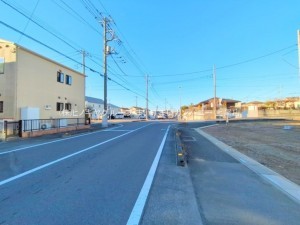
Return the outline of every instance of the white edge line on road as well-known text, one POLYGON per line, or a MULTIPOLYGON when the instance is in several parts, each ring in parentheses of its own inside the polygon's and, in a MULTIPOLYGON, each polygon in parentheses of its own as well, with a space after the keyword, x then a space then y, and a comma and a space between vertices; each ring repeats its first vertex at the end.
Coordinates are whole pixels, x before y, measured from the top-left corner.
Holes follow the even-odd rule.
POLYGON ((41 146, 54 143, 68 140, 80 137, 94 134, 106 131, 113 131, 113 129, 116 129, 121 127, 124 125, 113 128, 103 130, 87 133, 82 134, 66 138, 56 140, 42 143, 34 145, 32 145, 15 149, 9 151, 1 152, 0 151, 0 155, 6 154, 19 151, 25 150, 27 149, 41 146))
POLYGON ((158 165, 162 152, 168 133, 170 126, 171 125, 169 125, 161 143, 157 153, 152 164, 145 181, 137 199, 134 206, 129 218, 127 222, 127 225, 138 225, 142 216, 143 212, 150 190, 158 165))
POLYGON ((102 132, 127 132, 131 130, 129 130, 105 130, 102 132))
POLYGON ((109 142, 119 138, 136 131, 151 125, 152 124, 148 124, 146 125, 131 131, 115 137, 105 141, 89 147, 81 150, 72 154, 68 155, 58 159, 42 165, 27 171, 17 175, 9 178, 2 181, 0 181, 0 186, 1 186, 17 179, 21 178, 25 176, 33 173, 40 170, 67 159, 85 152, 90 150, 94 148, 109 142))

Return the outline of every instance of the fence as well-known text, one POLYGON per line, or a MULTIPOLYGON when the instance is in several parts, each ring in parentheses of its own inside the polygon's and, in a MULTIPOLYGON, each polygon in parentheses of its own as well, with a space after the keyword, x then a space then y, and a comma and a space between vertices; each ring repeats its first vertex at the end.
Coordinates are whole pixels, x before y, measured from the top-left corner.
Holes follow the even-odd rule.
POLYGON ((87 127, 85 125, 90 125, 90 119, 80 118, 62 118, 60 119, 43 119, 21 120, 17 121, 5 120, 0 120, 0 139, 5 140, 9 137, 15 136, 24 137, 35 136, 39 136, 44 134, 48 134, 67 131, 78 129, 83 129, 87 127))
POLYGON ((22 123, 22 131, 24 132, 33 131, 37 131, 53 129, 58 129, 68 127, 77 127, 81 125, 85 125, 90 124, 90 121, 85 119, 86 118, 64 118, 60 119, 43 119, 23 120, 22 123))

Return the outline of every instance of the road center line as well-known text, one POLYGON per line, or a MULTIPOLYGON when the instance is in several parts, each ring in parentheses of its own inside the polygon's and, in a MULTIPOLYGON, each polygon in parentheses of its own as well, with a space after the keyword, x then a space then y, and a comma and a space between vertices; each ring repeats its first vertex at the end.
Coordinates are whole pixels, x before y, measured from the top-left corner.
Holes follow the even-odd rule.
POLYGON ((2 181, 0 181, 0 186, 1 186, 15 180, 31 174, 35 172, 43 169, 50 166, 65 160, 80 154, 90 150, 94 148, 102 145, 129 134, 146 127, 153 124, 148 124, 146 125, 136 129, 120 135, 105 141, 89 147, 81 150, 79 151, 66 156, 50 162, 37 167, 27 171, 15 176, 9 178, 2 181))
POLYGON ((147 176, 142 188, 136 201, 133 209, 127 222, 127 225, 138 225, 142 216, 148 195, 150 191, 152 184, 158 165, 162 152, 168 133, 170 126, 171 125, 169 125, 158 150, 150 169, 147 176))

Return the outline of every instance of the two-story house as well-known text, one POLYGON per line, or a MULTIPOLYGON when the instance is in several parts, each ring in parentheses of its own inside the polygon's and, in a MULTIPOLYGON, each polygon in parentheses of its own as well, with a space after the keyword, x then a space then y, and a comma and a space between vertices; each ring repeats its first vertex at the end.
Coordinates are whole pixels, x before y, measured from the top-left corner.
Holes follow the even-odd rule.
MULTIPOLYGON (((17 120, 24 119, 23 111, 27 109, 34 109, 36 115, 34 119, 43 119, 69 117, 84 118, 85 100, 85 76, 81 73, 34 52, 14 43, 0 39, 0 119, 8 119, 17 120)), ((32 111, 28 110, 28 114, 32 111)))

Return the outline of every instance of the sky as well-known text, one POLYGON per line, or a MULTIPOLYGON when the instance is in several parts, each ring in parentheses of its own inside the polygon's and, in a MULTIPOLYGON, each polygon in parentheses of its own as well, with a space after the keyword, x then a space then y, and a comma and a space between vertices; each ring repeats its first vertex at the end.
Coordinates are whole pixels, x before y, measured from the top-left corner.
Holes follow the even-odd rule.
POLYGON ((176 0, 154 1, 112 0, 28 0, 24 1, 0 0, 0 38, 14 42, 51 59, 81 72, 83 56, 82 52, 86 51, 86 95, 103 99, 103 29, 102 22, 104 18, 109 19, 109 27, 114 35, 114 40, 108 42, 114 53, 108 56, 108 102, 121 107, 129 107, 133 106, 146 107, 146 77, 148 77, 149 109, 171 109, 175 110, 184 105, 196 104, 214 96, 213 66, 215 67, 216 85, 216 96, 222 98, 228 98, 244 102, 273 100, 280 98, 300 96, 300 84, 297 41, 297 31, 300 27, 300 0, 192 0, 182 1, 176 0))

